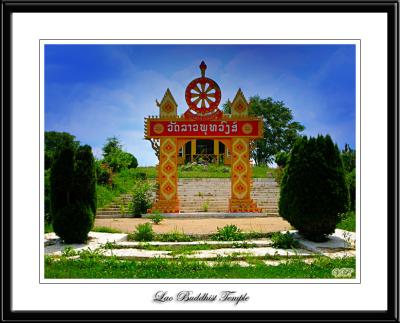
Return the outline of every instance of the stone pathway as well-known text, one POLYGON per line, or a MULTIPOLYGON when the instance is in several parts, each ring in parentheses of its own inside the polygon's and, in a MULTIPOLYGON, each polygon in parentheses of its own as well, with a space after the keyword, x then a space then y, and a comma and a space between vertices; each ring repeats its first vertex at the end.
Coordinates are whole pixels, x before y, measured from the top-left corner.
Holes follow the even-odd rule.
MULTIPOLYGON (((331 258, 355 256, 355 234, 347 231, 337 229, 327 242, 319 243, 312 242, 301 237, 296 231, 292 231, 295 238, 299 243, 300 248, 296 249, 281 249, 272 247, 272 243, 270 239, 263 239, 231 242, 233 241, 203 241, 181 242, 163 242, 155 241, 143 243, 127 241, 127 234, 116 234, 92 232, 89 233, 90 241, 86 244, 63 244, 59 238, 53 234, 45 234, 45 254, 55 256, 62 256, 64 249, 68 247, 78 252, 78 255, 74 255, 70 258, 79 258, 79 251, 86 250, 98 251, 105 256, 115 256, 121 259, 136 259, 140 260, 154 258, 178 259, 183 256, 190 259, 205 260, 207 264, 213 260, 231 257, 238 259, 231 262, 243 266, 252 266, 241 258, 251 257, 260 258, 268 256, 301 257, 310 264, 313 260, 312 257, 318 255, 323 255, 331 258), (202 245, 211 245, 215 249, 201 250, 195 250, 182 254, 173 252, 175 247, 202 245), (151 250, 145 249, 149 246, 156 247, 170 247, 169 250, 151 250), (111 244, 106 245, 107 242, 111 244)), ((264 263, 268 265, 275 266, 283 263, 288 259, 281 259, 279 260, 265 260, 264 263)))

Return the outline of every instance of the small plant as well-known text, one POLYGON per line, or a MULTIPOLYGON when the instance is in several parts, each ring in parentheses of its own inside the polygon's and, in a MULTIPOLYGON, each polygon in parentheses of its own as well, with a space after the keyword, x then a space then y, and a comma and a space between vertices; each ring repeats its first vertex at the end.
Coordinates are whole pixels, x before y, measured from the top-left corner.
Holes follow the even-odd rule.
POLYGON ((216 240, 221 241, 235 241, 244 240, 245 236, 241 231, 236 225, 230 224, 232 225, 227 225, 221 228, 217 227, 217 233, 213 235, 212 239, 216 240))
POLYGON ((356 230, 356 223, 355 212, 353 211, 348 211, 348 212, 341 214, 340 215, 340 222, 337 224, 336 228, 337 228, 348 231, 355 232, 356 230))
POLYGON ((202 208, 203 212, 208 212, 209 206, 208 201, 205 201, 203 204, 202 208))
POLYGON ((203 193, 202 192, 198 192, 198 196, 201 197, 203 196, 203 193))
POLYGON ((136 226, 136 230, 133 234, 133 240, 138 241, 152 241, 154 237, 154 232, 151 223, 144 223, 136 226))
POLYGON ((81 259, 94 259, 94 260, 98 259, 102 257, 104 251, 100 249, 95 249, 93 250, 89 248, 79 251, 79 255, 81 259))
POLYGON ((149 218, 153 223, 157 225, 163 221, 164 219, 164 218, 158 210, 153 210, 151 216, 150 214, 149 218))
POLYGON ((70 246, 66 246, 68 247, 65 247, 62 253, 62 256, 65 257, 69 257, 78 255, 77 251, 71 247, 70 246))
POLYGON ((133 198, 132 199, 132 212, 135 217, 141 217, 141 215, 147 212, 147 211, 151 206, 152 205, 151 200, 151 186, 146 182, 138 181, 132 193, 133 198))
POLYGON ((101 246, 104 249, 116 249, 117 247, 116 243, 114 242, 107 241, 106 243, 101 246))
POLYGON ((127 214, 127 210, 125 206, 126 205, 121 204, 119 207, 120 209, 120 213, 121 215, 125 215, 127 214))
POLYGON ((298 241, 293 238, 293 235, 288 232, 284 234, 278 232, 273 234, 272 234, 271 238, 272 242, 272 246, 276 248, 288 249, 293 248, 297 248, 298 246, 298 241))
POLYGON ((175 230, 172 232, 164 234, 161 234, 157 236, 157 240, 164 242, 189 242, 193 240, 192 237, 189 236, 183 233, 176 230, 175 230))

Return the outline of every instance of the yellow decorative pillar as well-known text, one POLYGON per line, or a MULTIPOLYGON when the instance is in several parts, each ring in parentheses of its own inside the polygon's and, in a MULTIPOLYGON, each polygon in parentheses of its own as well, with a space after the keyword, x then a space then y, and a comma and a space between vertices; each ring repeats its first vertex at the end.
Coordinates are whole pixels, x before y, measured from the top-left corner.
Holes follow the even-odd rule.
POLYGON ((191 140, 191 162, 194 162, 194 156, 196 153, 196 140, 194 139, 195 140, 191 140))
POLYGON ((212 141, 214 142, 214 155, 216 155, 216 161, 218 165, 219 163, 219 141, 217 140, 212 141))
MULTIPOLYGON (((230 212, 261 212, 261 209, 257 207, 257 205, 250 197, 251 188, 252 184, 251 179, 252 173, 250 163, 250 153, 249 138, 243 137, 232 138, 231 149, 231 198, 229 202, 229 208, 230 212)), ((239 89, 232 103, 232 117, 246 117, 248 114, 248 104, 241 90, 239 89)), ((246 124, 245 132, 249 131, 251 126, 246 124)))
POLYGON ((160 158, 158 168, 158 177, 159 193, 158 200, 154 204, 150 211, 157 210, 163 213, 175 213, 179 212, 178 186, 177 183, 177 158, 178 148, 177 139, 172 137, 173 138, 164 138, 160 139, 160 158))
MULTIPOLYGON (((175 213, 179 212, 179 203, 177 187, 177 174, 178 152, 178 143, 176 137, 160 138, 160 150, 159 163, 157 169, 157 182, 159 186, 158 190, 157 199, 149 211, 157 210, 163 213, 175 213)), ((169 89, 167 89, 160 103, 156 100, 157 105, 160 109, 160 117, 165 118, 175 118, 177 115, 177 104, 169 89)))

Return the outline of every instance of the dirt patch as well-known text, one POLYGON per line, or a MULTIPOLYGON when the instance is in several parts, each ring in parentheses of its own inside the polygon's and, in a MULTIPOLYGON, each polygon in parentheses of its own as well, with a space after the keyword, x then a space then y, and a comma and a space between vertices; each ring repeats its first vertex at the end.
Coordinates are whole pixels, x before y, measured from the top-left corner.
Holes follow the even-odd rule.
MULTIPOLYGON (((280 217, 268 217, 264 218, 219 218, 197 219, 173 219, 169 218, 163 220, 161 224, 153 225, 153 228, 156 233, 166 233, 174 231, 182 231, 186 234, 208 234, 216 232, 218 227, 222 227, 226 225, 233 224, 239 227, 242 231, 247 232, 253 231, 266 233, 286 230, 290 230, 291 228, 290 224, 280 217)), ((139 218, 127 219, 118 218, 116 219, 95 219, 95 226, 99 227, 102 226, 113 228, 128 233, 135 231, 135 226, 141 223, 152 222, 148 219, 143 219, 139 218)))

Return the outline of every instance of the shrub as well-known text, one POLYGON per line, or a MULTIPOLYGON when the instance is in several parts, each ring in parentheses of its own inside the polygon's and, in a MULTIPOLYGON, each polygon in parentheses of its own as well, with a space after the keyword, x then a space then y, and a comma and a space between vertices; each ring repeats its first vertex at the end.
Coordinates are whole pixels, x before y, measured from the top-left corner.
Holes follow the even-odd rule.
POLYGON ((131 168, 137 168, 138 166, 138 162, 135 156, 129 153, 128 153, 131 157, 131 161, 129 165, 128 166, 129 170, 131 168))
POLYGON ((136 226, 136 230, 133 234, 133 239, 136 241, 152 241, 154 237, 154 232, 151 224, 149 223, 144 223, 136 226))
POLYGON ((101 185, 107 185, 111 186, 113 182, 112 175, 112 169, 106 164, 100 161, 96 161, 96 175, 97 183, 101 185))
POLYGON ((136 172, 138 173, 134 173, 133 176, 135 179, 142 180, 146 180, 147 178, 147 174, 143 172, 136 172))
POLYGON ((221 228, 217 227, 217 233, 213 235, 212 239, 216 240, 221 241, 233 241, 244 240, 245 236, 241 231, 236 225, 230 224, 232 225, 227 225, 221 228))
POLYGON ((345 212, 348 206, 348 190, 346 185, 342 162, 338 148, 334 145, 330 136, 324 137, 320 135, 316 138, 312 138, 302 137, 298 139, 293 147, 282 179, 279 204, 279 213, 285 219, 305 237, 314 241, 322 241, 326 240, 326 235, 333 233, 339 220, 339 214, 345 212))
POLYGON ((274 233, 271 235, 272 245, 273 247, 278 248, 286 249, 295 248, 298 246, 298 241, 293 238, 293 235, 288 232, 284 234, 277 232, 278 233, 274 233))
POLYGON ((158 224, 162 222, 164 218, 160 213, 159 211, 155 210, 153 210, 153 214, 149 216, 149 218, 153 223, 157 225, 158 224))
POLYGON ((208 212, 208 210, 209 206, 208 201, 206 201, 203 203, 202 210, 203 208, 203 212, 208 212))
POLYGON ((287 152, 281 151, 282 152, 278 152, 275 156, 275 163, 280 167, 284 168, 286 166, 289 155, 287 152))
POLYGON ((136 217, 141 217, 142 214, 147 213, 147 210, 151 207, 152 203, 151 198, 151 186, 146 182, 138 181, 135 185, 134 189, 132 193, 132 214, 136 217))
POLYGON ((79 147, 75 153, 74 148, 68 145, 61 149, 55 158, 51 169, 50 180, 51 189, 50 194, 51 212, 53 217, 52 222, 54 232, 67 243, 81 243, 86 241, 89 233, 93 225, 96 209, 96 189, 94 160, 90 146, 85 146, 79 147))

